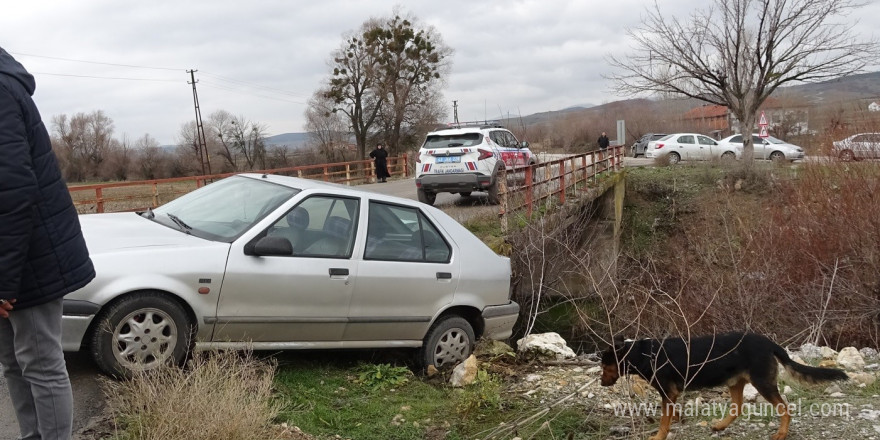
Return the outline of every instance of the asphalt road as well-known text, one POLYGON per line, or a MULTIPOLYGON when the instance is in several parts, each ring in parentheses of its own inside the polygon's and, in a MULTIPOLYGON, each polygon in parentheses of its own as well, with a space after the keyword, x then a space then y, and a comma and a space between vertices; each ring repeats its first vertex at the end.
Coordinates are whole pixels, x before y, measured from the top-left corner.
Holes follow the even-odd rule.
MULTIPOLYGON (((103 378, 87 353, 69 353, 65 356, 73 388, 74 402, 74 434, 88 426, 93 419, 101 417, 106 406, 102 388, 100 383, 103 378)), ((443 210, 452 217, 461 222, 475 215, 497 213, 498 206, 489 205, 486 193, 476 191, 469 197, 462 197, 456 194, 443 193, 437 194, 434 206, 443 210)), ((19 434, 18 427, 9 397, 5 379, 0 378, 0 440, 15 440, 19 434)), ((385 183, 361 185, 359 189, 416 200, 417 199, 414 178, 393 180, 385 183)), ((653 160, 627 158, 623 161, 625 166, 650 166, 653 160)), ((541 160, 551 160, 557 157, 546 157, 541 160)), ((75 434, 74 438, 83 438, 75 434)))

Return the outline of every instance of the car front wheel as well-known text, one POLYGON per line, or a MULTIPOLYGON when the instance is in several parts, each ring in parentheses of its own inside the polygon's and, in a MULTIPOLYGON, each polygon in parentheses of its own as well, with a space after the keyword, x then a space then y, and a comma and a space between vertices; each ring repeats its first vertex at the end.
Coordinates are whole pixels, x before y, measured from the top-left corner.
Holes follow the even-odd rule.
POLYGON ((468 321, 458 316, 449 316, 438 321, 432 326, 425 338, 421 354, 422 365, 427 366, 432 365, 439 369, 457 364, 468 358, 472 352, 475 341, 475 335, 472 327, 468 321))
POLYGON ((840 160, 843 161, 847 162, 852 161, 855 159, 854 154, 851 150, 843 150, 839 155, 840 160))
POLYGON ((98 367, 107 374, 120 377, 129 377, 133 372, 154 369, 167 363, 182 364, 190 350, 194 327, 184 310, 177 302, 161 294, 154 292, 140 292, 132 295, 113 305, 98 317, 91 341, 91 352, 98 367))
POLYGON ((785 156, 782 152, 778 151, 775 151, 770 154, 769 158, 771 161, 778 162, 785 160, 785 156))

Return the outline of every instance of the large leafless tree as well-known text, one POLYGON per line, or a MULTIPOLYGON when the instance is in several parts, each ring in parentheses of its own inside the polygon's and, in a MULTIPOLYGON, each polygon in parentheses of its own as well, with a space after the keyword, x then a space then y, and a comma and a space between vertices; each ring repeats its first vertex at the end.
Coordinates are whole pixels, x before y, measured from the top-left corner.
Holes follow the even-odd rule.
MULTIPOLYGON (((654 93, 666 96, 685 96, 728 107, 730 111, 741 123, 741 130, 747 133, 753 129, 758 109, 773 92, 783 85, 828 80, 859 72, 877 61, 878 45, 876 40, 859 40, 845 18, 862 4, 851 0, 711 0, 704 8, 686 16, 675 16, 663 13, 659 1, 649 8, 640 26, 627 32, 635 43, 633 52, 624 57, 609 56, 610 63, 618 69, 608 77, 614 80, 616 91, 628 94, 654 93)), ((744 136, 744 159, 750 162, 755 154, 751 136, 744 136)))

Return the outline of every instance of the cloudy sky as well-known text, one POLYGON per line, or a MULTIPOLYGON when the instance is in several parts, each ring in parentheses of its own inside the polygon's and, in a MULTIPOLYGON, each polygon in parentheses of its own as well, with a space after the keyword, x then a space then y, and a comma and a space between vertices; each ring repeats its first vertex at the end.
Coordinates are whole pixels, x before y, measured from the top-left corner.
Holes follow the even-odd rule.
MULTIPOLYGON (((328 77, 330 53, 339 46, 345 33, 356 29, 368 18, 390 16, 396 4, 436 30, 455 52, 444 95, 452 110, 452 100, 458 100, 460 120, 471 120, 503 114, 522 115, 586 104, 600 104, 621 99, 610 92, 610 84, 601 76, 608 71, 603 60, 608 53, 625 53, 628 45, 623 29, 636 25, 653 0, 415 0, 404 2, 397 0, 155 0, 138 2, 114 0, 33 0, 5 4, 0 13, 0 46, 13 54, 37 78, 36 100, 47 123, 53 115, 102 110, 114 120, 116 137, 138 138, 148 133, 162 144, 175 144, 180 126, 194 118, 192 90, 186 70, 195 69, 203 118, 218 109, 266 124, 269 134, 303 131, 305 102, 328 77)), ((663 11, 682 14, 705 4, 704 0, 658 0, 663 11)), ((863 17, 880 17, 880 1, 873 0, 857 14, 863 17)), ((867 37, 880 33, 880 27, 862 22, 854 30, 867 37)))

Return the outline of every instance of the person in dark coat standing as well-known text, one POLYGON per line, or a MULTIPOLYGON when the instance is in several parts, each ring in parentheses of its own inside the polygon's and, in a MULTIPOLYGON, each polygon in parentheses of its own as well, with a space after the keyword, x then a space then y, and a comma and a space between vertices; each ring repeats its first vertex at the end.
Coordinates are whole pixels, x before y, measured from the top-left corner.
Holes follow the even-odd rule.
POLYGON ((69 440, 72 434, 72 392, 61 345, 62 297, 88 284, 96 274, 82 234, 76 210, 51 147, 50 138, 32 98, 35 88, 34 78, 7 52, 0 47, 0 361, 20 429, 20 439, 69 440))
POLYGON ((374 159, 377 182, 386 182, 386 179, 391 176, 387 168, 387 152, 380 143, 378 144, 374 150, 370 152, 369 156, 374 159))
POLYGON ((604 152, 609 147, 610 143, 609 139, 606 134, 606 132, 602 132, 600 137, 598 139, 598 148, 604 152))

